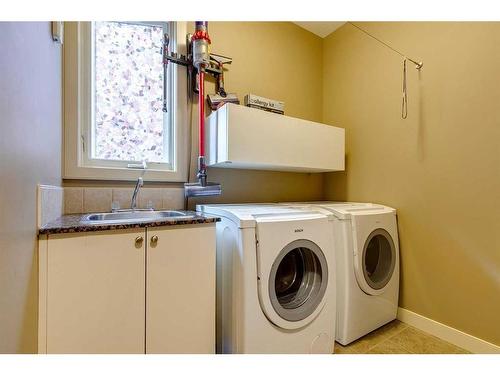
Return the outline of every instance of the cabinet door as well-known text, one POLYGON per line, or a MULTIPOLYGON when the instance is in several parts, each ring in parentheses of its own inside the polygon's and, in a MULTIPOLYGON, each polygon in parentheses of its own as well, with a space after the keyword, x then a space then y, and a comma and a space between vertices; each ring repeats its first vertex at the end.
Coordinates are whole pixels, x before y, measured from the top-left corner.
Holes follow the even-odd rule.
POLYGON ((146 272, 147 276, 146 297, 146 353, 214 353, 215 349, 215 224, 180 226, 147 229, 147 263, 146 272))
POLYGON ((47 254, 47 310, 46 345, 47 353, 145 353, 145 229, 82 233, 49 236, 47 254))

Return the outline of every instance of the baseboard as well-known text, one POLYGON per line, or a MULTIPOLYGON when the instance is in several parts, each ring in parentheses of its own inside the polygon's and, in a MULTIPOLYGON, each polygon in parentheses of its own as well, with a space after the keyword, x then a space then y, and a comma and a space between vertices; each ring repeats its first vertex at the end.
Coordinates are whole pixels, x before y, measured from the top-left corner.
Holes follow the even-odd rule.
POLYGON ((397 318, 401 321, 423 331, 462 348, 474 353, 489 354, 500 354, 500 346, 491 343, 435 321, 411 311, 402 308, 398 308, 397 318))

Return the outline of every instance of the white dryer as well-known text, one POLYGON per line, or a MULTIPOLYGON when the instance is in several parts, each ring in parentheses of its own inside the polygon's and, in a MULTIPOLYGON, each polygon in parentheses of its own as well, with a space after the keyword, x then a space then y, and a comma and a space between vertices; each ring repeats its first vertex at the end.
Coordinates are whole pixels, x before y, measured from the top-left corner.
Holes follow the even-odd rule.
POLYGON ((337 296, 337 314, 336 341, 345 345, 357 339, 395 319, 397 314, 399 289, 399 248, 396 213, 395 209, 382 205, 367 203, 333 202, 311 202, 307 203, 287 203, 283 205, 292 208, 303 208, 308 211, 317 210, 324 213, 329 212, 334 216, 332 229, 335 237, 337 296))
POLYGON ((332 224, 325 215, 300 209, 292 209, 276 205, 198 205, 197 210, 207 214, 217 215, 222 219, 217 226, 217 353, 332 353, 335 339, 336 299, 333 232, 329 229, 332 224))

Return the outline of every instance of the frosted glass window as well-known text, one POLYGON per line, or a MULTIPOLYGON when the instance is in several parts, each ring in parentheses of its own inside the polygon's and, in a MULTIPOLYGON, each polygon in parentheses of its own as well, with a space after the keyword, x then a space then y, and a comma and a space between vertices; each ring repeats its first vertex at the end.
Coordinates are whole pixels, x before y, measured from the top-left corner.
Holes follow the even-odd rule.
POLYGON ((93 109, 91 159, 138 162, 144 160, 157 163, 169 163, 171 152, 171 135, 168 115, 162 111, 163 101, 163 80, 162 45, 163 35, 166 31, 166 25, 134 22, 95 22, 92 29, 93 37, 93 109))

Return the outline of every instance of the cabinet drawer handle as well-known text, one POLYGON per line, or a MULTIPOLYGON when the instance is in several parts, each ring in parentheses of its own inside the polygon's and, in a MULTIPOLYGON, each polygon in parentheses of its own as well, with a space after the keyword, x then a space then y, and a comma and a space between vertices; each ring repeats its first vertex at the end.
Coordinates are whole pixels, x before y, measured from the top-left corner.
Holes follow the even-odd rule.
POLYGON ((152 246, 156 246, 158 242, 158 237, 159 236, 155 235, 151 237, 151 244, 152 246))
POLYGON ((138 248, 142 247, 143 241, 143 237, 141 236, 139 236, 135 238, 135 246, 138 248))

